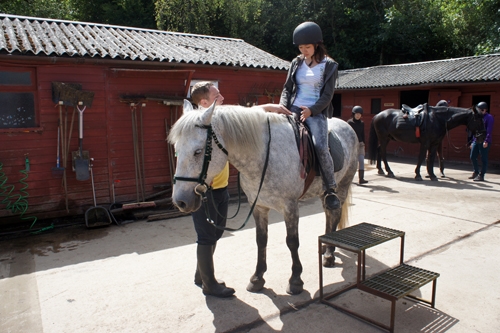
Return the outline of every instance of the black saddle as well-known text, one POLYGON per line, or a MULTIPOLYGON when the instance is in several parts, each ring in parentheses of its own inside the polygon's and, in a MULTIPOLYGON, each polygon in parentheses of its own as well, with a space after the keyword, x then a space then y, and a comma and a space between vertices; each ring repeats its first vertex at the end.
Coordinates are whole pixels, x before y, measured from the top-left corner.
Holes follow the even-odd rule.
POLYGON ((405 127, 409 124, 413 127, 421 127, 424 122, 424 118, 426 117, 427 111, 427 103, 421 104, 414 108, 412 108, 405 104, 402 104, 401 110, 403 114, 402 116, 398 118, 397 124, 397 128, 405 127))

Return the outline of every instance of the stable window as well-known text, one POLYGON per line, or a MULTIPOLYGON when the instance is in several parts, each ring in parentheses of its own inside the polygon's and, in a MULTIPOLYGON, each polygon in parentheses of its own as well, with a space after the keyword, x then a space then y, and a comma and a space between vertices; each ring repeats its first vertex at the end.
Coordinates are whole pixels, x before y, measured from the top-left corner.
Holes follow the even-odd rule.
POLYGON ((28 68, 17 69, 11 68, 4 68, 0 67, 0 129, 29 128, 37 127, 36 104, 36 97, 37 95, 35 79, 35 70, 28 68))
POLYGON ((378 114, 380 111, 381 113, 381 98, 372 98, 371 101, 371 114, 378 114))

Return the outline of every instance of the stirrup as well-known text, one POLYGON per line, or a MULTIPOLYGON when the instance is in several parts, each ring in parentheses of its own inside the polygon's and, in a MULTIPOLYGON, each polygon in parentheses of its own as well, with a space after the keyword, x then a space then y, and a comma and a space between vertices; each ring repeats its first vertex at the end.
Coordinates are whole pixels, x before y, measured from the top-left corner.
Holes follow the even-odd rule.
POLYGON ((324 198, 324 206, 329 210, 335 210, 340 208, 341 204, 339 199, 335 192, 332 191, 328 191, 324 198))

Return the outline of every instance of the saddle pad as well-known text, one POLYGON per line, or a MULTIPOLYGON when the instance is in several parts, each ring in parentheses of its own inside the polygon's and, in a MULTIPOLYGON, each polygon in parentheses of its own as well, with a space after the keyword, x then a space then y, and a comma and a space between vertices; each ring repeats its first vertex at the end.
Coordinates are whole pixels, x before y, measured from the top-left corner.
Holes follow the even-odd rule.
POLYGON ((398 130, 411 131, 415 131, 416 128, 420 127, 421 130, 425 130, 427 118, 427 113, 426 111, 422 111, 417 118, 414 114, 415 113, 410 113, 407 119, 403 118, 403 113, 401 113, 397 116, 395 120, 396 122, 396 129, 398 130))
POLYGON ((334 165, 334 172, 336 172, 342 169, 344 165, 344 152, 342 148, 342 143, 338 137, 335 132, 331 131, 333 132, 329 132, 328 141, 329 139, 329 147, 330 153, 332 157, 334 165))
POLYGON ((416 120, 414 114, 412 114, 408 115, 408 118, 404 118, 402 113, 401 113, 397 116, 396 121, 396 129, 401 130, 411 130, 415 128, 416 124, 416 120))

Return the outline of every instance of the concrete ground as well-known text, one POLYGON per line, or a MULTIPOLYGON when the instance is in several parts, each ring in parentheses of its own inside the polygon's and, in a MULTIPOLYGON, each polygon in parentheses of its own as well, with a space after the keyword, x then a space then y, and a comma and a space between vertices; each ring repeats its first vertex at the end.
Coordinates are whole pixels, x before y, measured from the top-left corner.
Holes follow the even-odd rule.
MULTIPOLYGON (((0 241, 0 332, 58 333, 117 332, 356 332, 381 332, 377 328, 318 302, 319 295, 317 240, 324 232, 324 219, 319 200, 301 202, 300 239, 300 255, 303 266, 304 293, 294 296, 286 294, 286 285, 291 272, 291 258, 285 243, 285 227, 281 216, 274 212, 270 217, 266 284, 263 293, 246 292, 247 283, 255 268, 256 260, 255 232, 252 220, 242 231, 225 233, 214 252, 217 277, 236 289, 236 298, 222 299, 204 295, 193 283, 195 264, 195 234, 190 216, 154 222, 139 221, 121 226, 87 230, 84 226, 57 229, 46 234, 0 241)), ((471 175, 468 165, 447 165, 446 176, 437 182, 413 180, 414 164, 393 158, 391 165, 397 179, 381 177, 368 165, 365 178, 370 182, 362 186, 354 184, 350 220, 351 225, 366 222, 405 231, 405 263, 439 273, 435 309, 404 299, 397 301, 395 332, 500 332, 500 296, 498 284, 500 273, 500 172, 486 174, 486 182, 473 182, 466 178, 471 175)), ((337 302, 379 321, 389 323, 390 302, 353 290, 338 297, 337 302)), ((356 256, 347 251, 337 250, 337 267, 324 270, 326 292, 336 290, 355 279, 356 256)), ((399 240, 394 240, 367 250, 367 275, 397 264, 399 256, 399 240)), ((249 205, 244 204, 238 218, 229 222, 232 227, 239 226, 248 213, 249 205)), ((430 286, 425 286, 415 294, 425 298, 430 298, 430 286)), ((237 206, 233 203, 229 212, 234 212, 237 206)))

